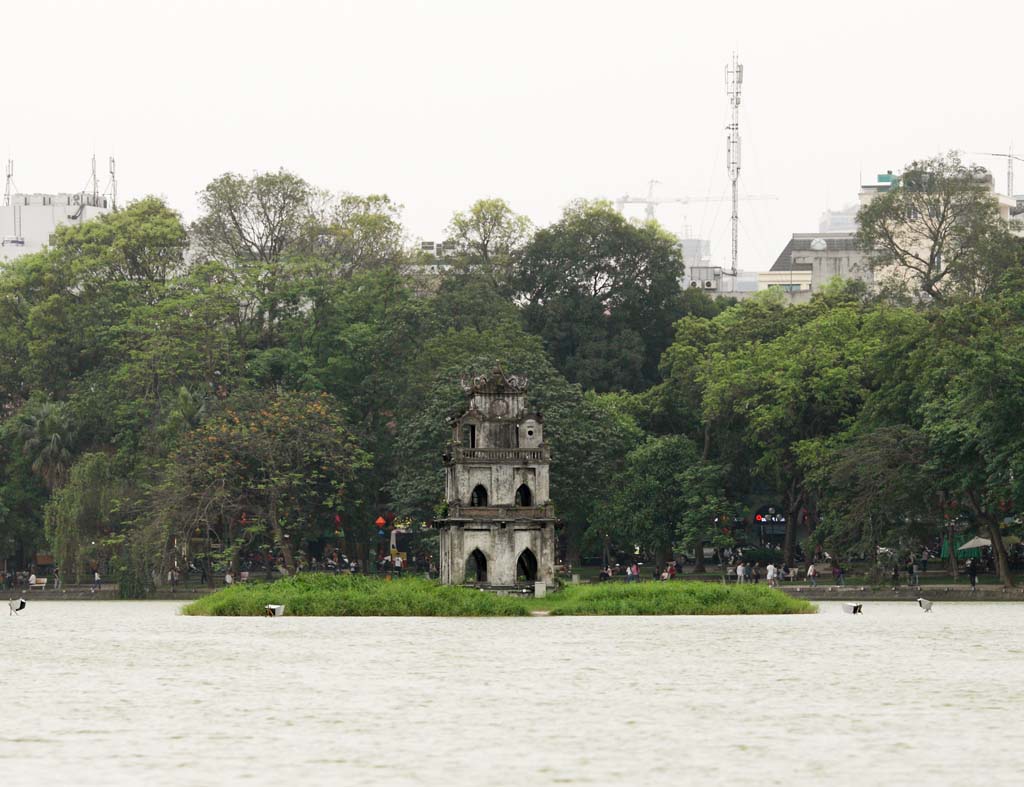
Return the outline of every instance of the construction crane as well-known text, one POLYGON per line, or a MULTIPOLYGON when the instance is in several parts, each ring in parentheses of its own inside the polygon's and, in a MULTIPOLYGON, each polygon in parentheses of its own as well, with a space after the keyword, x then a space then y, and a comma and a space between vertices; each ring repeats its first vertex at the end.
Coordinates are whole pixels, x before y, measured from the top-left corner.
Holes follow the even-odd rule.
MULTIPOLYGON (((661 182, 653 179, 648 183, 648 192, 646 197, 634 197, 627 194, 622 196, 615 200, 615 207, 621 214, 626 204, 641 204, 645 206, 645 215, 648 220, 655 220, 655 207, 664 204, 687 204, 705 202, 714 202, 729 201, 732 197, 654 197, 654 186, 661 182)), ((745 200, 769 200, 777 198, 771 195, 751 195, 738 198, 745 200)))
POLYGON ((969 155, 977 155, 1001 158, 1007 158, 1007 196, 1015 199, 1014 188, 1014 161, 1019 161, 1024 162, 1024 157, 1014 155, 1011 143, 1008 153, 973 152, 969 155))

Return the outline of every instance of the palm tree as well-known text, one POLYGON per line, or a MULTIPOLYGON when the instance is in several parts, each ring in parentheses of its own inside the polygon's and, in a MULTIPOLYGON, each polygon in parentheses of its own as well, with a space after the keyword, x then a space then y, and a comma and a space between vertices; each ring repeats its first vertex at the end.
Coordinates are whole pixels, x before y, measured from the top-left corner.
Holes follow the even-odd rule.
POLYGON ((23 453, 32 460, 31 468, 34 473, 40 476, 50 492, 66 483, 72 460, 71 445, 71 426, 65 403, 60 402, 40 401, 26 405, 27 412, 20 413, 18 432, 22 442, 23 453))

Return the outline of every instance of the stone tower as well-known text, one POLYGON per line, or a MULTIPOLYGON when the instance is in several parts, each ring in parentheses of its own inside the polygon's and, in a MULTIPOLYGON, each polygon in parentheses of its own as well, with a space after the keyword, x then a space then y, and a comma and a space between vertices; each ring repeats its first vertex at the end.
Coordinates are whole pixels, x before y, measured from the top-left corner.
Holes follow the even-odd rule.
POLYGON ((526 378, 503 374, 500 368, 488 374, 461 381, 468 398, 467 409, 452 421, 453 437, 445 454, 447 517, 434 523, 440 531, 440 577, 443 584, 472 584, 494 588, 533 587, 537 581, 554 586, 555 542, 554 515, 549 496, 550 451, 544 440, 541 414, 527 409, 526 378))

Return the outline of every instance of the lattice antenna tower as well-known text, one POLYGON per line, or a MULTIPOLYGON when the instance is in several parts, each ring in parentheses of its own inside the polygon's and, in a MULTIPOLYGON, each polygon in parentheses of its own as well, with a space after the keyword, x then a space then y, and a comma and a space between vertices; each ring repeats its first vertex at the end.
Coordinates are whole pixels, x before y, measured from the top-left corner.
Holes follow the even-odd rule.
POLYGON ((10 205, 12 191, 14 166, 13 159, 8 159, 6 167, 6 180, 4 200, 5 207, 10 205))
POLYGON ((111 210, 117 210, 117 189, 116 168, 115 157, 109 157, 109 168, 110 180, 108 186, 108 191, 111 197, 111 210))
POLYGON ((731 228, 731 275, 736 277, 738 269, 738 231, 739 227, 738 206, 739 200, 738 185, 741 168, 741 143, 739 129, 739 115, 743 78, 743 66, 738 62, 738 57, 734 52, 731 63, 725 69, 727 93, 731 110, 731 121, 727 128, 727 166, 731 185, 732 201, 731 228))

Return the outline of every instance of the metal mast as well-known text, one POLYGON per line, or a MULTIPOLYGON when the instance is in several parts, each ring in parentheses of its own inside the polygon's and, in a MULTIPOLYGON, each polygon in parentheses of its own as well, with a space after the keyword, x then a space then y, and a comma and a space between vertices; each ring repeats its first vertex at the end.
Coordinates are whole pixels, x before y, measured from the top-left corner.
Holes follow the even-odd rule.
POLYGON ((117 209, 117 190, 116 167, 114 157, 109 157, 110 188, 111 196, 111 208, 116 211, 117 209))
POLYGON ((739 62, 737 56, 734 52, 731 64, 726 66, 726 84, 731 110, 731 122, 727 127, 727 166, 731 183, 732 195, 731 238, 731 276, 736 277, 738 269, 738 184, 741 167, 741 146, 739 128, 739 111, 743 78, 743 66, 739 62))
POLYGON ((13 160, 8 158, 6 170, 6 181, 4 201, 5 206, 10 205, 11 194, 12 190, 14 165, 13 160))

